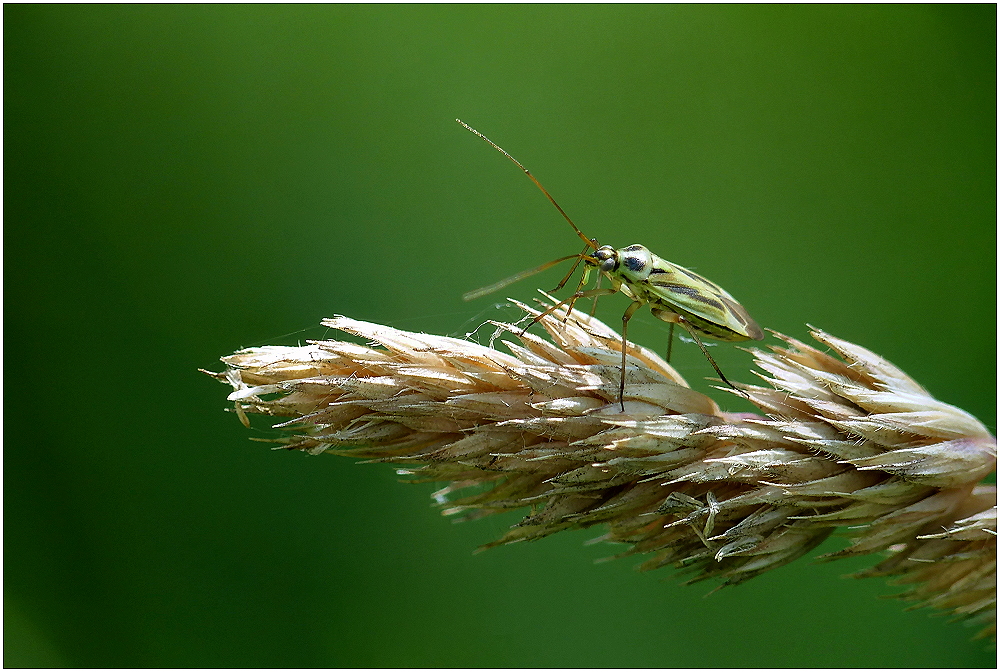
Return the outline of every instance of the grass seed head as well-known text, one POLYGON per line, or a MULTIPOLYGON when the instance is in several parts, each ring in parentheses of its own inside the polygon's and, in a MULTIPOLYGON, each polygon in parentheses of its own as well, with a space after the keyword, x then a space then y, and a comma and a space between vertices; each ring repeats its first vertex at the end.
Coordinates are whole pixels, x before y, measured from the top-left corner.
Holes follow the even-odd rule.
MULTIPOLYGON (((629 546, 620 556, 645 555, 641 569, 673 566, 693 580, 714 579, 733 585, 802 557, 841 527, 851 544, 826 559, 879 552, 888 557, 858 576, 890 576, 911 587, 899 597, 982 622, 984 635, 995 631, 996 487, 979 483, 996 468, 996 441, 980 422, 962 410, 936 400, 898 368, 868 350, 815 329, 810 334, 831 353, 778 334, 785 346, 752 351, 765 385, 740 386, 762 414, 724 413, 712 399, 691 389, 675 370, 650 350, 626 342, 624 413, 617 401, 622 341, 613 329, 577 310, 566 319, 551 314, 540 319, 552 342, 499 322, 493 340, 507 352, 461 339, 407 332, 342 316, 322 323, 367 341, 369 346, 323 339, 298 347, 249 348, 223 358, 227 370, 214 376, 233 387, 229 398, 245 425, 248 413, 282 417, 279 447, 313 454, 328 453, 397 464, 411 481, 445 483, 433 496, 445 515, 473 518, 524 507, 529 513, 505 535, 486 547, 540 538, 565 529, 605 525, 601 540, 629 546)), ((531 318, 540 312, 518 303, 531 318)))

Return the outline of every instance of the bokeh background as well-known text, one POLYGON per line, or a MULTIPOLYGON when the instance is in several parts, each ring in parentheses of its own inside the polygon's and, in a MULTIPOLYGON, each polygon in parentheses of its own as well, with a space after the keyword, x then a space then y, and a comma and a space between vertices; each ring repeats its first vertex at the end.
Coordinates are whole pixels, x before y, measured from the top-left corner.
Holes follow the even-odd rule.
MULTIPOLYGON (((996 6, 4 6, 4 509, 4 664, 86 667, 345 666, 994 667, 996 651, 969 638, 975 631, 877 597, 897 590, 881 582, 842 578, 867 562, 799 563, 704 599, 710 585, 681 586, 670 573, 636 574, 632 562, 592 563, 617 549, 582 544, 601 530, 587 530, 471 555, 517 519, 507 516, 454 526, 430 506, 431 485, 401 485, 391 467, 276 451, 248 439, 270 433, 263 418, 248 432, 225 410, 227 389, 196 371, 240 347, 333 337, 318 321, 339 313, 407 329, 462 336, 487 320, 515 317, 504 296, 528 299, 560 278, 558 269, 471 304, 460 294, 580 248, 568 226, 516 168, 452 121, 461 116, 528 165, 587 234, 621 247, 637 242, 726 286, 765 327, 805 339, 807 322, 864 345, 897 363, 941 398, 996 426, 996 6)), ((694 346, 680 344, 674 362, 691 383, 739 410, 740 405, 704 379, 714 374, 694 346)), ((633 339, 663 352, 667 327, 644 311, 631 322, 633 339)), ((728 377, 752 382, 747 354, 725 344, 713 350, 728 377)), ((597 314, 615 325, 627 300, 603 298, 597 314)))

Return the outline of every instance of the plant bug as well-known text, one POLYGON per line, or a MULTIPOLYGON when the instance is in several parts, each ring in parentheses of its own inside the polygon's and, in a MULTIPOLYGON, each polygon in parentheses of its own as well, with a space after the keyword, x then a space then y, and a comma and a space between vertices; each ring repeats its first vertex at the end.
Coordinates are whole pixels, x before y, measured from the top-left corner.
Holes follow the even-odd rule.
POLYGON ((493 292, 569 259, 577 260, 553 292, 564 287, 582 262, 584 270, 576 290, 571 296, 550 307, 531 321, 525 330, 563 305, 567 305, 567 318, 577 300, 584 298, 595 298, 620 292, 632 300, 622 317, 622 358, 619 403, 624 413, 627 324, 641 306, 648 305, 654 316, 670 324, 667 361, 671 355, 674 324, 680 325, 690 334, 723 382, 739 391, 725 376, 706 348, 699 335, 721 341, 732 342, 763 339, 764 335, 760 327, 731 295, 716 284, 689 270, 660 258, 640 244, 618 249, 585 236, 538 180, 518 161, 498 145, 460 119, 455 119, 459 124, 486 142, 513 162, 528 176, 562 215, 586 245, 581 253, 559 258, 464 295, 464 300, 471 300, 493 292), (595 268, 599 272, 598 283, 594 289, 583 290, 595 268), (600 288, 600 276, 608 277, 611 288, 600 288))

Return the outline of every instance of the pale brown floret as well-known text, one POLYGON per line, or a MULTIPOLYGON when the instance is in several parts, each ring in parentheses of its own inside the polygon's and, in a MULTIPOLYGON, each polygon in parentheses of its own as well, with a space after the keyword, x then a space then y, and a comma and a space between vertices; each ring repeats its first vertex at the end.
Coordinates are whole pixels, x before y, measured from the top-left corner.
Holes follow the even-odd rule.
MULTIPOLYGON (((214 375, 235 388, 229 398, 245 424, 249 413, 288 417, 280 447, 317 454, 326 452, 407 466, 398 471, 416 481, 448 481, 434 496, 445 514, 470 518, 528 506, 528 515, 493 545, 540 538, 564 529, 606 524, 601 540, 629 545, 621 555, 648 554, 642 569, 672 565, 700 580, 715 577, 725 585, 738 583, 805 555, 840 527, 852 543, 825 558, 881 552, 889 557, 859 576, 897 576, 896 582, 914 586, 899 597, 981 622, 987 634, 995 629, 996 488, 977 483, 996 468, 996 441, 981 423, 964 411, 936 400, 895 366, 865 349, 814 329, 811 335, 838 356, 781 335, 787 346, 752 352, 768 386, 740 386, 764 415, 723 413, 711 398, 690 389, 676 371, 650 350, 628 343, 623 414, 618 399, 622 339, 601 322, 575 310, 567 320, 550 314, 540 320, 553 343, 508 324, 493 323, 509 354, 462 339, 411 333, 339 316, 322 324, 380 344, 381 349, 337 341, 314 341, 304 346, 250 348, 225 358, 226 372, 214 375)), ((540 313, 518 303, 530 317, 540 313)))

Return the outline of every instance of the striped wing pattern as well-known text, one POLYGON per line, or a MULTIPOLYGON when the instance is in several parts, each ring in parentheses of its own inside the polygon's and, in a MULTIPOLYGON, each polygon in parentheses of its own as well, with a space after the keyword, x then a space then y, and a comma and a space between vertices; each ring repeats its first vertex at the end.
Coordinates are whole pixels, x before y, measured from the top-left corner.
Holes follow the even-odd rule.
POLYGON ((717 328, 705 333, 721 340, 762 340, 763 332, 742 306, 727 292, 716 284, 689 270, 655 256, 650 275, 641 288, 629 283, 633 293, 640 294, 652 304, 665 308, 675 307, 680 309, 679 314, 686 316, 691 315, 723 328, 722 333, 717 328))

